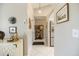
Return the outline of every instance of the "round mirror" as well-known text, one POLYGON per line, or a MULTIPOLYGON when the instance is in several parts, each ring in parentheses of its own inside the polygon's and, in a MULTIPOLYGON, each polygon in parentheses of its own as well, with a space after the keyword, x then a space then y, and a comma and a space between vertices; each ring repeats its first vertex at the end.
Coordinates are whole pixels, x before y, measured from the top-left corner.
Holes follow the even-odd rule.
POLYGON ((16 18, 14 17, 10 17, 9 20, 11 24, 15 24, 16 22, 16 18))

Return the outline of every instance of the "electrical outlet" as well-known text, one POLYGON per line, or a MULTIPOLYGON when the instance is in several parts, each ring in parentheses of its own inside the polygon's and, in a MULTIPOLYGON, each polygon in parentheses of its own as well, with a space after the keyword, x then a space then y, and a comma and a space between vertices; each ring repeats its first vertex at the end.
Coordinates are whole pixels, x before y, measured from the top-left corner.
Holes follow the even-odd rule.
POLYGON ((72 32, 72 37, 75 38, 79 38, 79 30, 77 29, 73 29, 72 32))

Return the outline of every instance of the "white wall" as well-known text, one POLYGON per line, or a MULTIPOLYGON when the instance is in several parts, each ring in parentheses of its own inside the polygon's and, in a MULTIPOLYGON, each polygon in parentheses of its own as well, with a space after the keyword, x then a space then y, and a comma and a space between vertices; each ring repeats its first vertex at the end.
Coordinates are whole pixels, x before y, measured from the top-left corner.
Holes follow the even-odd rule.
MULTIPOLYGON (((79 5, 79 4, 75 3, 77 4, 69 4, 69 20, 70 21, 59 24, 55 24, 55 56, 79 56, 79 38, 73 38, 72 35, 72 29, 76 29, 79 30, 79 7, 78 9, 79 5)), ((58 9, 62 8, 60 7, 64 5, 63 4, 58 4, 58 5, 57 9, 55 9, 54 13, 55 13, 54 17, 55 16, 58 9)), ((56 18, 55 19, 56 21, 56 18)))
POLYGON ((10 3, 12 4, 8 3, 9 4, 5 3, 4 4, 0 4, 0 32, 1 30, 5 32, 5 38, 10 38, 9 29, 10 26, 16 26, 18 31, 19 38, 21 38, 25 40, 23 41, 27 41, 23 43, 26 44, 24 46, 24 50, 25 48, 24 53, 25 51, 24 56, 26 52, 27 54, 27 48, 28 48, 26 43, 27 43, 28 38, 27 40, 26 37, 26 32, 27 30, 26 25, 27 27, 26 21, 24 24, 24 20, 27 20, 27 16, 26 9, 27 11, 26 4, 18 3, 17 4, 15 3, 16 4, 10 3), (16 17, 17 21, 16 24, 10 24, 8 20, 10 16, 11 17, 12 16, 16 17), (25 39, 24 38, 25 35, 25 39))
POLYGON ((10 38, 9 29, 10 26, 17 26, 18 33, 20 38, 24 38, 24 55, 29 55, 30 51, 31 53, 32 45, 32 39, 35 39, 33 38, 34 36, 34 23, 33 14, 33 10, 31 4, 17 3, 12 4, 14 3, 7 3, 9 4, 5 3, 3 4, 1 4, 0 7, 1 7, 0 10, 0 30, 4 31, 5 33, 5 38, 10 38), (15 24, 10 24, 8 20, 9 18, 10 17, 12 16, 16 17, 17 21, 17 23, 15 24), (29 29, 29 17, 31 19, 32 27, 32 29, 29 29), (25 24, 24 22, 25 20, 25 24))
POLYGON ((1 14, 0 17, 0 22, 1 26, 0 24, 0 30, 4 31, 5 33, 5 38, 9 38, 10 36, 9 31, 9 27, 12 26, 16 26, 18 31, 19 37, 22 38, 23 38, 23 36, 26 30, 24 29, 26 29, 25 26, 27 25, 24 24, 24 20, 26 20, 26 15, 27 17, 26 12, 26 4, 9 4, 5 3, 7 4, 1 4, 1 6, 0 11, 1 9, 0 14, 1 14), (17 21, 17 23, 12 25, 13 24, 10 24, 8 20, 10 16, 11 17, 12 16, 16 17, 17 21))
POLYGON ((34 20, 33 11, 32 4, 28 3, 30 4, 27 4, 27 23, 25 24, 27 24, 26 28, 27 26, 26 37, 27 40, 23 41, 25 42, 24 46, 25 45, 24 47, 26 47, 25 50, 27 51, 23 52, 26 54, 24 55, 30 55, 30 53, 32 49, 32 41, 34 38, 33 39, 34 35, 34 20), (29 19, 30 17, 32 27, 33 28, 29 29, 29 19), (28 48, 27 49, 27 47, 28 47, 28 48))

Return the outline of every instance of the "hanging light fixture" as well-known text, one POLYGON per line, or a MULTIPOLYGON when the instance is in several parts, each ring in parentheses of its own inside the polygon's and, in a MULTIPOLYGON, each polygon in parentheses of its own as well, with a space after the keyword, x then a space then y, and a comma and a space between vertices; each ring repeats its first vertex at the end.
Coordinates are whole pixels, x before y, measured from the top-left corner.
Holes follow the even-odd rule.
POLYGON ((39 5, 38 13, 40 13, 38 14, 42 13, 40 6, 40 2, 39 5))

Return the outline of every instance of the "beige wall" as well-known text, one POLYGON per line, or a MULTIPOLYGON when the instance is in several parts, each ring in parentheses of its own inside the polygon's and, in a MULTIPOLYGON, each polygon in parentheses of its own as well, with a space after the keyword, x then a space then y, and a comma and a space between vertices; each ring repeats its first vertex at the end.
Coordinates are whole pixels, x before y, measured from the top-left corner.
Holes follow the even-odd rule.
POLYGON ((27 11, 26 9, 27 15, 27 16, 26 29, 27 27, 26 31, 26 34, 24 44, 24 55, 29 55, 32 49, 32 41, 34 38, 33 39, 34 35, 34 22, 33 11, 32 4, 28 3, 30 4, 27 4, 27 11), (31 24, 32 28, 30 30, 29 27, 29 17, 31 21, 31 24))

